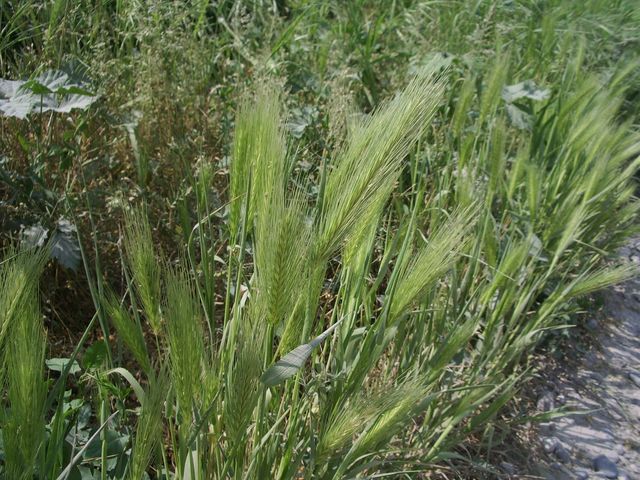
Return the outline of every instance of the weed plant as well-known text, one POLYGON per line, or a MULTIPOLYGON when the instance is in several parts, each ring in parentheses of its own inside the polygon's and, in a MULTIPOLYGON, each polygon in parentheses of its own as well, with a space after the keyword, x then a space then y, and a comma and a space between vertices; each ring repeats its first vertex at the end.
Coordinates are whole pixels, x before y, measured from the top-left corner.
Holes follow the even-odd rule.
POLYGON ((490 436, 501 410, 532 375, 531 352, 551 332, 575 323, 576 299, 635 275, 634 269, 609 257, 634 232, 638 205, 635 195, 640 143, 633 107, 638 87, 638 68, 625 46, 637 41, 638 18, 627 2, 493 2, 461 3, 405 2, 291 2, 271 5, 259 1, 199 2, 180 10, 174 2, 132 2, 7 4, 0 13, 0 71, 18 76, 48 62, 59 66, 70 54, 86 60, 106 93, 99 110, 71 117, 81 122, 72 164, 64 168, 41 161, 63 135, 63 122, 42 123, 43 142, 35 142, 31 123, 0 118, 6 153, 14 165, 38 163, 37 178, 44 185, 65 179, 59 202, 90 231, 94 250, 81 250, 94 313, 68 359, 50 359, 38 286, 47 261, 47 250, 7 249, 0 265, 0 377, 2 390, 2 478, 95 478, 264 479, 418 478, 443 465, 473 462, 460 447, 469 439, 490 436), (123 275, 103 276, 104 247, 115 251, 123 275), (123 212, 117 245, 110 214, 123 212), (101 165, 95 151, 109 152, 110 160, 101 165), (105 177, 113 180, 103 206, 105 177), (69 31, 83 39, 70 46, 69 31))

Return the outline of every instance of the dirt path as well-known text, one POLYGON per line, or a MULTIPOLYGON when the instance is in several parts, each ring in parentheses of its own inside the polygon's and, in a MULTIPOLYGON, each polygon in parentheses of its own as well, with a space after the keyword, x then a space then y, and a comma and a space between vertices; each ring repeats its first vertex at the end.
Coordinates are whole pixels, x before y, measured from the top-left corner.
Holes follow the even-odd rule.
MULTIPOLYGON (((594 479, 599 478, 640 479, 640 277, 605 292, 605 312, 610 321, 600 322, 593 318, 589 320, 587 326, 595 335, 595 345, 582 354, 574 367, 570 351, 565 366, 549 383, 548 388, 539 394, 537 409, 544 412, 561 406, 586 413, 568 415, 540 425, 539 435, 546 457, 537 474, 548 479, 594 479)), ((620 253, 640 265, 640 238, 620 253)))

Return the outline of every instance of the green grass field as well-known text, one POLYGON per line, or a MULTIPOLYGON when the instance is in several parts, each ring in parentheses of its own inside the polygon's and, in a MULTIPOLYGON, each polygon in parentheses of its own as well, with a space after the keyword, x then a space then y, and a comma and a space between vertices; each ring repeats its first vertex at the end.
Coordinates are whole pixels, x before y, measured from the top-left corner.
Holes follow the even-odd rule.
POLYGON ((0 1, 0 169, 0 476, 4 479, 210 479, 499 478, 499 470, 486 453, 500 446, 497 433, 528 419, 504 413, 541 364, 536 348, 579 326, 588 295, 638 273, 616 259, 615 250, 637 231, 636 173, 640 164, 640 8, 635 0, 505 0, 501 1, 351 0, 94 0, 0 1))

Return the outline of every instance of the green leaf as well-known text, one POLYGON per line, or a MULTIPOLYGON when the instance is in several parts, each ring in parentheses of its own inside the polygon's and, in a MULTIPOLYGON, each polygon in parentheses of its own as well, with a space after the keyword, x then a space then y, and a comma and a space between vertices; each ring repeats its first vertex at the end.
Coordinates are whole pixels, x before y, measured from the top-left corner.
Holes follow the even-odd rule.
MULTIPOLYGON (((53 371, 58 372, 62 372, 70 361, 70 358, 52 358, 45 361, 47 368, 53 371)), ((74 360, 69 370, 69 374, 75 374, 81 372, 81 368, 77 361, 74 360)))
MULTIPOLYGON (((76 229, 75 225, 63 218, 60 217, 51 236, 50 249, 51 247, 51 257, 55 258, 63 267, 76 271, 81 261, 81 253, 77 238, 76 229)), ((40 247, 44 246, 49 235, 49 230, 38 224, 24 228, 21 233, 21 240, 24 245, 28 247, 40 247)))
MULTIPOLYGON (((130 436, 126 434, 122 434, 114 430, 105 430, 104 432, 106 440, 107 454, 109 456, 118 456, 125 452, 129 444, 130 436)), ((84 451, 82 456, 85 461, 93 459, 99 459, 102 455, 102 444, 99 437, 92 439, 84 451)))
POLYGON ((50 70, 33 79, 25 81, 0 79, 0 112, 6 116, 23 119, 33 112, 37 113, 51 111, 68 113, 74 109, 86 109, 98 98, 83 84, 73 79, 65 72, 50 70))
POLYGON ((507 102, 506 109, 509 119, 514 126, 519 129, 524 130, 531 130, 533 122, 532 116, 515 105, 507 102))
POLYGON ((89 467, 81 466, 76 466, 72 471, 70 479, 76 478, 80 480, 96 480, 100 478, 97 473, 95 475, 89 467))
POLYGON ((103 365, 107 359, 108 355, 107 343, 103 340, 101 340, 96 342, 87 348, 83 357, 82 362, 85 369, 97 368, 103 365))
POLYGON ((523 82, 509 86, 505 86, 502 91, 502 97, 506 102, 511 103, 522 98, 526 98, 537 101, 546 100, 549 96, 551 91, 539 87, 531 80, 527 80, 523 82))
POLYGON ((144 402, 145 394, 143 389, 139 382, 135 378, 129 371, 121 367, 118 367, 113 369, 106 372, 107 375, 111 375, 113 373, 117 373, 128 382, 131 387, 136 395, 141 404, 144 402))
POLYGON ((261 377, 261 381, 265 386, 270 387, 277 385, 294 375, 304 364, 315 348, 331 334, 340 323, 340 320, 310 342, 299 346, 287 354, 265 371, 261 377))
POLYGON ((61 87, 57 89, 55 93, 62 95, 78 95, 91 97, 96 95, 85 88, 79 86, 73 85, 69 87, 61 87))
POLYGON ((423 68, 445 69, 449 68, 457 57, 448 52, 431 52, 427 54, 422 58, 417 61, 412 63, 409 68, 409 75, 417 75, 423 68))
POLYGON ((36 95, 45 95, 50 94, 54 92, 46 86, 35 80, 31 80, 24 83, 20 88, 22 91, 26 92, 28 91, 36 95))
POLYGON ((48 230, 40 224, 36 224, 25 228, 22 232, 22 243, 28 248, 40 247, 44 246, 46 240, 48 235, 48 230))
POLYGON ((287 128, 292 136, 297 139, 301 138, 303 136, 306 129, 315 122, 318 116, 318 112, 316 108, 311 106, 303 106, 305 107, 293 109, 289 120, 286 125, 287 128))
POLYGON ((52 237, 51 250, 51 256, 57 260, 63 267, 75 271, 79 266, 81 259, 81 255, 76 234, 76 226, 64 218, 60 218, 57 223, 56 228, 52 237))

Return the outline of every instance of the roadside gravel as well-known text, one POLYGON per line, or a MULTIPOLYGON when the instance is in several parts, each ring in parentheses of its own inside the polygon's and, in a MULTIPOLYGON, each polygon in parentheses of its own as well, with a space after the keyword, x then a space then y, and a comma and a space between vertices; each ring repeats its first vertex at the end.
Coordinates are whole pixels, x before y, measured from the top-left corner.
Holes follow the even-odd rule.
MULTIPOLYGON (((581 479, 640 479, 640 277, 610 289, 605 294, 605 313, 610 321, 600 322, 593 317, 586 324, 595 336, 594 346, 583 355, 575 370, 568 369, 548 383, 545 389, 538 393, 537 411, 547 411, 564 406, 568 410, 577 412, 539 425, 538 434, 544 453, 537 475, 550 480, 581 479)), ((620 253, 640 265, 640 241, 636 241, 620 253)))

